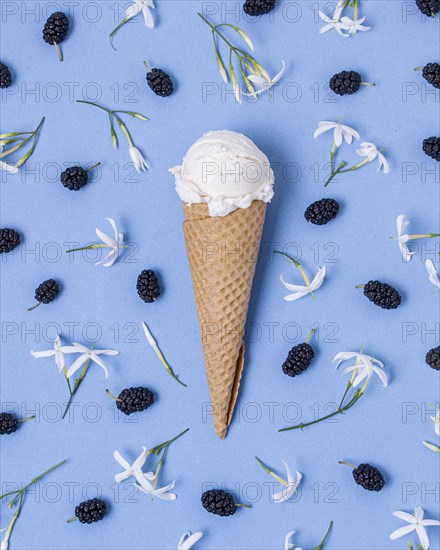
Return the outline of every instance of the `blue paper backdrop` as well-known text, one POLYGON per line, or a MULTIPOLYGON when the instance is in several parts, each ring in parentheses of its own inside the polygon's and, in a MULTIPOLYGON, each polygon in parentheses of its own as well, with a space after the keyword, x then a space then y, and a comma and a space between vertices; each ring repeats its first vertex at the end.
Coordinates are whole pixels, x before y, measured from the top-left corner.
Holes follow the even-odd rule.
MULTIPOLYGON (((405 212, 415 233, 439 230, 439 167, 421 151, 422 139, 439 133, 439 95, 412 68, 439 59, 439 21, 423 18, 412 1, 360 2, 372 30, 347 40, 332 32, 319 36, 318 9, 332 10, 332 3, 282 1, 273 13, 255 22, 243 17, 240 2, 157 1, 155 30, 146 30, 141 16, 118 32, 113 52, 106 37, 123 15, 124 2, 2 2, 1 58, 14 73, 14 86, 1 94, 1 131, 32 130, 43 115, 47 117, 35 153, 20 174, 1 178, 1 225, 18 229, 25 237, 20 249, 1 259, 2 344, 1 405, 23 416, 37 410, 37 421, 22 425, 16 435, 1 438, 2 490, 10 483, 26 481, 66 457, 69 463, 46 479, 35 494, 30 494, 11 538, 11 549, 76 548, 173 549, 184 530, 205 532, 199 549, 282 549, 286 532, 296 530, 295 543, 307 549, 318 545, 331 519, 335 525, 327 546, 328 550, 403 549, 414 534, 392 543, 388 535, 403 524, 391 512, 422 506, 429 517, 439 516, 438 456, 422 446, 422 439, 437 443, 431 420, 439 390, 438 374, 423 363, 426 351, 439 344, 438 300, 422 263, 428 256, 438 263, 439 240, 418 242, 412 263, 403 264, 394 236, 396 215, 405 212), (266 153, 276 169, 276 195, 268 211, 248 321, 247 364, 233 425, 225 442, 217 439, 205 406, 209 402, 193 294, 181 228, 183 214, 168 168, 178 163, 191 143, 207 130, 225 128, 245 133, 266 153), (286 72, 273 97, 236 105, 230 87, 221 86, 208 29, 196 15, 202 8, 215 20, 241 25, 253 38, 257 57, 274 75, 286 61, 286 72), (344 418, 299 432, 276 433, 291 420, 307 420, 340 397, 344 384, 330 362, 337 352, 360 348, 384 361, 391 382, 385 390, 375 378, 365 396, 344 418), (312 140, 318 121, 338 119, 360 131, 361 138, 385 147, 391 166, 390 175, 377 174, 375 164, 341 178, 323 190, 331 135, 312 140), (77 396, 70 420, 59 420, 67 388, 51 359, 32 359, 30 350, 49 349, 58 329, 66 343, 71 339, 121 351, 117 358, 106 358, 111 378, 104 382, 102 370, 93 367, 77 396), (112 456, 114 448, 133 461, 143 446, 151 447, 187 428, 191 431, 170 449, 162 479, 177 482, 175 503, 156 502, 123 486, 116 494, 112 478, 119 469, 112 456), (151 163, 151 170, 139 176, 133 172, 122 134, 118 151, 113 150, 105 113, 73 101, 78 99, 96 100, 108 106, 138 111, 151 117, 150 123, 127 119, 134 140, 151 163), (93 242, 95 227, 108 230, 104 217, 114 217, 132 245, 113 268, 94 267, 94 256, 65 255, 68 244, 93 242), (310 274, 326 261, 328 275, 315 300, 286 303, 279 275, 299 282, 299 273, 272 251, 281 248, 296 254, 310 274), (130 422, 115 415, 113 402, 103 393, 107 387, 115 393, 130 385, 149 385, 158 396, 156 405, 130 422), (300 497, 280 506, 269 502, 273 480, 256 464, 255 454, 283 473, 282 458, 304 474, 300 497), (200 494, 209 484, 223 486, 254 506, 226 520, 207 514, 200 505, 200 494), (306 375, 290 380, 282 374, 280 367, 291 347, 304 339, 311 325, 317 327, 316 360, 306 375), (378 277, 398 287, 404 299, 398 311, 384 311, 371 305, 354 286, 378 277), (62 45, 65 61, 59 64, 55 50, 44 43, 40 35, 46 17, 59 8, 70 14, 73 29, 62 45), (107 520, 92 526, 66 523, 77 503, 101 492, 112 508, 107 520), (355 485, 349 468, 337 464, 341 459, 378 465, 388 481, 382 493, 368 493, 355 485), (336 99, 325 86, 331 75, 343 69, 356 69, 377 87, 361 89, 355 96, 336 99), (338 219, 324 228, 306 224, 303 214, 309 203, 326 196, 334 197, 343 205, 338 219), (86 188, 76 194, 65 190, 58 181, 60 170, 72 164, 88 165, 100 161, 103 165, 86 188), (143 59, 170 72, 178 86, 169 100, 152 95, 145 82, 143 59), (154 305, 144 305, 135 292, 136 277, 143 268, 158 270, 164 293, 154 305), (157 360, 139 328, 147 320, 171 364, 188 385, 187 390, 171 380, 157 360), (36 285, 51 276, 61 281, 63 294, 51 304, 28 313, 36 285)), ((339 159, 355 160, 355 149, 343 146, 339 159)), ((439 548, 439 529, 429 528, 432 549, 439 548)), ((0 523, 5 528, 12 513, 3 505, 0 523)))

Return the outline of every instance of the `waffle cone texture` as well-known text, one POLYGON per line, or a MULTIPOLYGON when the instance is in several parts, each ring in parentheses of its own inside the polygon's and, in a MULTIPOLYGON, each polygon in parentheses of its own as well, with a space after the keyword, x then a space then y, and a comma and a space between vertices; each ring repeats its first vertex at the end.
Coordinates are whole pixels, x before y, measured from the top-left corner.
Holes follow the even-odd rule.
POLYGON ((261 201, 254 201, 247 209, 238 209, 224 217, 211 217, 206 204, 183 205, 185 217, 183 227, 188 258, 191 270, 201 335, 208 385, 210 394, 215 431, 221 439, 225 438, 232 416, 238 394, 241 377, 244 365, 244 332, 251 291, 260 244, 266 209, 266 204, 261 201))

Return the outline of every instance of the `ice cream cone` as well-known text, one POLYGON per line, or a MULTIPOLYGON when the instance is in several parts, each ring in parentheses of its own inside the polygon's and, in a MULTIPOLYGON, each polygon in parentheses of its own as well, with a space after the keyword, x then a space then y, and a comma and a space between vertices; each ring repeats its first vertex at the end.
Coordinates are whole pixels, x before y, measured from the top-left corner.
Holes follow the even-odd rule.
POLYGON ((244 364, 244 345, 243 340, 246 318, 261 238, 267 203, 255 199, 248 208, 240 208, 225 216, 211 216, 207 204, 183 204, 185 219, 183 226, 187 252, 190 265, 198 314, 215 430, 220 438, 224 439, 233 414, 244 364))

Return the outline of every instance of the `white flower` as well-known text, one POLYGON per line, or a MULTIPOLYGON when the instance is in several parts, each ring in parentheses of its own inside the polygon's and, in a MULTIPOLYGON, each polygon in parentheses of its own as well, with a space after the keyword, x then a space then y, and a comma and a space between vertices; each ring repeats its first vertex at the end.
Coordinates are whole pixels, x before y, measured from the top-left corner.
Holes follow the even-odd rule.
POLYGON ((403 258, 405 262, 409 262, 412 256, 416 252, 411 252, 408 247, 407 243, 409 239, 409 235, 404 233, 404 231, 409 224, 409 219, 408 221, 405 215, 399 215, 397 218, 397 239, 399 243, 399 247, 403 258))
MULTIPOLYGON (((435 433, 440 436, 440 409, 436 411, 436 416, 430 416, 430 418, 434 423, 434 425, 435 433)), ((434 452, 439 453, 440 453, 440 447, 438 446, 425 441, 423 441, 423 444, 429 449, 434 452)))
POLYGON ((319 33, 322 34, 327 32, 333 29, 337 32, 344 37, 348 37, 348 35, 341 31, 350 29, 349 27, 339 19, 342 11, 341 8, 337 7, 334 13, 332 18, 330 18, 321 11, 318 11, 320 18, 327 24, 320 28, 319 33))
POLYGON ((119 233, 114 219, 110 218, 106 218, 112 227, 114 232, 114 237, 112 238, 96 228, 96 234, 102 241, 106 246, 106 248, 110 248, 111 250, 107 256, 102 260, 96 263, 95 265, 99 265, 103 264, 105 268, 113 265, 119 257, 120 249, 123 245, 124 239, 124 233, 119 233))
POLYGON ((365 16, 357 20, 353 20, 347 16, 341 17, 341 22, 348 31, 350 35, 354 35, 357 32, 364 32, 369 30, 372 28, 365 26, 361 24, 365 22, 365 16))
POLYGON ((154 20, 151 13, 150 8, 155 9, 153 0, 135 0, 135 2, 127 8, 126 13, 126 17, 130 19, 135 16, 142 11, 145 21, 145 25, 149 28, 154 28, 154 20))
POLYGON ((180 539, 178 543, 177 550, 189 550, 202 538, 203 534, 202 532, 197 532, 193 534, 189 532, 185 532, 180 539))
MULTIPOLYGON (((285 536, 284 549, 285 550, 292 550, 295 546, 295 544, 291 542, 290 543, 290 539, 295 533, 295 531, 291 531, 285 536)), ((302 550, 302 548, 297 547, 296 550, 302 550)))
POLYGON ((167 501, 173 501, 177 498, 176 494, 168 492, 175 487, 175 481, 164 487, 157 489, 145 478, 142 485, 136 484, 136 487, 142 492, 157 498, 167 501))
POLYGON ((71 346, 64 346, 64 353, 80 353, 81 355, 74 362, 67 371, 66 376, 70 378, 89 360, 93 361, 103 369, 105 373, 105 378, 108 378, 108 372, 106 367, 99 355, 115 356, 119 354, 119 352, 115 350, 96 350, 90 349, 83 345, 75 342, 73 342, 71 346))
POLYGON ((406 262, 410 261, 411 257, 415 252, 411 252, 407 245, 407 241, 411 240, 440 237, 440 233, 416 234, 411 234, 411 235, 404 233, 404 229, 405 230, 409 223, 405 216, 401 214, 397 218, 397 239, 399 243, 400 250, 404 260, 406 262))
POLYGON ((31 355, 35 358, 44 358, 54 356, 57 367, 60 373, 65 367, 64 353, 74 353, 73 351, 69 351, 71 347, 64 346, 60 346, 60 338, 58 334, 54 341, 54 345, 53 349, 44 351, 35 352, 31 350, 31 355))
POLYGON ((145 479, 154 480, 154 475, 152 472, 144 473, 142 469, 146 461, 148 455, 147 451, 145 447, 143 447, 143 451, 131 466, 121 455, 116 449, 114 452, 114 458, 125 471, 116 474, 114 479, 116 483, 120 483, 125 480, 129 479, 130 477, 134 477, 140 484, 144 483, 145 479))
POLYGON ((434 425, 435 433, 440 436, 440 409, 436 411, 436 416, 431 416, 430 418, 434 423, 434 425))
POLYGON ((428 550, 429 546, 429 539, 425 527, 434 526, 440 526, 440 521, 436 520, 423 519, 424 515, 424 510, 419 506, 414 509, 414 514, 410 514, 405 512, 399 511, 394 512, 393 515, 409 524, 392 532, 390 536, 390 540, 395 540, 408 534, 415 530, 418 536, 420 543, 422 546, 423 550, 428 550))
POLYGON ((129 148, 129 152, 132 162, 133 162, 138 173, 140 173, 141 170, 144 171, 149 168, 149 166, 145 159, 143 157, 141 153, 135 146, 131 145, 129 148))
POLYGON ((9 543, 9 539, 12 531, 12 529, 10 525, 8 529, 5 528, 0 530, 0 533, 7 531, 0 545, 0 550, 8 550, 9 543))
POLYGON ((274 77, 270 80, 266 77, 259 74, 252 74, 248 75, 248 79, 259 88, 255 91, 251 93, 243 93, 242 91, 243 95, 256 97, 265 91, 269 91, 281 78, 285 70, 285 64, 282 60, 282 68, 280 72, 274 77))
POLYGON ((346 368, 342 374, 344 375, 350 372, 354 373, 353 387, 357 386, 365 380, 368 382, 375 372, 380 379, 385 389, 388 384, 387 376, 383 370, 384 364, 376 358, 357 352, 341 352, 334 357, 333 362, 337 362, 336 369, 344 362, 351 359, 356 359, 355 365, 346 368))
POLYGON ((324 279, 326 275, 326 266, 324 265, 323 267, 319 268, 317 273, 311 283, 309 281, 301 267, 301 269, 306 281, 306 285, 295 285, 285 282, 282 275, 281 275, 280 279, 281 281, 287 289, 294 293, 287 295, 283 298, 287 301, 294 301, 299 299, 317 290, 322 286, 324 279))
POLYGON ((271 475, 277 479, 284 487, 281 491, 273 495, 273 500, 275 503, 279 503, 287 501, 296 491, 302 479, 302 474, 296 470, 296 479, 295 479, 287 462, 282 460, 282 462, 286 469, 287 477, 287 481, 284 480, 272 473, 271 475))
POLYGON ((379 163, 378 172, 383 168, 383 172, 386 174, 390 172, 389 164, 387 160, 374 143, 368 142, 362 142, 360 148, 356 150, 357 154, 362 157, 367 157, 368 162, 372 162, 377 158, 379 163))
MULTIPOLYGON (((8 173, 14 174, 18 172, 18 168, 14 165, 9 164, 0 160, 0 171, 5 171, 8 173)), ((1 154, 4 148, 4 147, 3 143, 0 143, 0 154, 1 154)))
POLYGON ((439 276, 435 268, 433 261, 429 259, 425 261, 425 266, 427 270, 429 277, 430 282, 439 289, 440 289, 440 283, 439 276))
POLYGON ((354 137, 357 141, 360 138, 359 133, 351 127, 344 125, 339 122, 326 121, 322 121, 318 123, 318 127, 314 133, 314 139, 326 131, 334 129, 334 142, 336 147, 340 147, 344 139, 347 144, 351 144, 354 137))

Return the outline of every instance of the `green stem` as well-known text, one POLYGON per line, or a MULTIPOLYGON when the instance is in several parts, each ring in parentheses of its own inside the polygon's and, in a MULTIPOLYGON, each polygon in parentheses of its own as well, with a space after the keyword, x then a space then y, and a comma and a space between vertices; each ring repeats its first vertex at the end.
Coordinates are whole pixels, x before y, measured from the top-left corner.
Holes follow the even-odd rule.
POLYGON ((87 169, 86 172, 88 172, 92 170, 101 165, 101 164, 102 163, 98 162, 87 169))
POLYGON ((256 456, 255 457, 255 458, 260 465, 264 470, 267 473, 276 479, 281 485, 286 486, 288 485, 287 482, 277 475, 276 475, 272 469, 271 469, 265 464, 256 456))
POLYGON ((172 439, 165 442, 155 447, 154 447, 148 451, 148 455, 153 453, 157 456, 162 449, 166 447, 169 447, 171 444, 182 436, 189 431, 189 427, 179 434, 172 439))
POLYGON ((59 59, 62 63, 63 59, 63 58, 61 50, 56 42, 54 42, 54 45, 57 51, 59 59))
POLYGON ((324 538, 319 546, 313 549, 314 550, 322 550, 327 539, 329 535, 333 525, 333 521, 331 521, 328 529, 326 533, 324 538))
POLYGON ((90 250, 94 249, 103 248, 111 248, 109 245, 105 244, 94 244, 89 246, 73 249, 69 249, 71 250, 66 251, 66 253, 70 253, 78 251, 90 250))
POLYGON ((47 470, 38 476, 34 478, 22 489, 15 492, 16 494, 15 496, 8 505, 11 509, 12 508, 17 498, 20 496, 20 498, 24 495, 28 488, 32 486, 37 483, 51 472, 65 464, 67 461, 66 459, 52 467, 47 470))
POLYGON ((352 467, 354 469, 355 469, 358 467, 350 463, 343 461, 338 461, 338 463, 342 465, 346 465, 352 467))
POLYGON ((315 331, 315 329, 311 329, 305 341, 305 343, 308 343, 311 338, 313 335, 315 331))
POLYGON ((218 30, 216 25, 211 24, 199 11, 198 15, 212 30, 212 32, 215 32, 218 36, 222 38, 222 39, 232 50, 236 50, 236 49, 223 34, 219 31, 218 30))
POLYGON ((28 421, 31 420, 35 419, 36 417, 34 414, 33 416, 27 417, 23 419, 18 421, 19 423, 23 423, 28 421))
POLYGON ((119 126, 123 132, 127 139, 130 147, 133 147, 134 145, 130 134, 126 126, 120 118, 113 112, 113 115, 117 122, 119 126))
POLYGON ((346 389, 343 395, 338 408, 340 409, 341 408, 348 393, 350 389, 352 384, 352 380, 350 380, 347 384, 346 389))
MULTIPOLYGON (((75 381, 73 389, 71 389, 69 398, 66 407, 62 416, 63 420, 67 414, 68 411, 74 396, 77 392, 83 381, 87 373, 90 363, 91 359, 89 358, 85 364, 81 373, 79 377, 75 381)), ((91 348, 92 350, 93 348, 93 344, 91 348)))
POLYGON ((325 187, 327 187, 329 184, 337 174, 342 173, 342 169, 348 164, 344 161, 343 160, 336 170, 331 173, 324 186, 325 187))
POLYGON ((290 427, 279 429, 278 432, 282 432, 299 429, 303 429, 304 428, 331 418, 339 414, 344 413, 354 406, 357 401, 362 397, 363 393, 359 390, 357 390, 353 398, 344 406, 340 407, 335 411, 325 416, 309 422, 305 423, 301 423, 297 425, 290 427))
POLYGON ((32 311, 41 305, 41 302, 39 302, 33 306, 29 308, 28 307, 28 311, 32 311))
POLYGON ((105 389, 106 393, 109 397, 115 401, 120 401, 122 400, 112 394, 108 389, 105 389))
POLYGON ((22 134, 30 135, 26 139, 22 140, 20 144, 15 146, 0 154, 0 159, 16 151, 23 146, 32 139, 34 139, 34 144, 30 151, 31 153, 28 152, 27 157, 24 157, 26 161, 32 153, 35 147, 36 141, 39 131, 45 120, 43 116, 38 126, 34 132, 23 132, 22 134))
POLYGON ((251 505, 236 503, 235 502, 235 506, 238 507, 242 507, 250 509, 253 507, 251 505))
POLYGON ((96 103, 90 101, 82 100, 76 100, 76 102, 80 103, 87 104, 91 105, 103 110, 108 113, 111 114, 113 114, 114 113, 110 110, 96 103))
POLYGON ((151 72, 152 69, 149 66, 145 60, 144 59, 143 63, 146 68, 148 72, 151 72))

